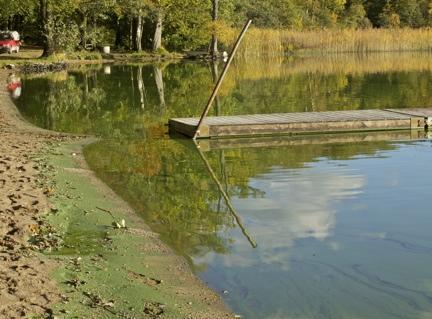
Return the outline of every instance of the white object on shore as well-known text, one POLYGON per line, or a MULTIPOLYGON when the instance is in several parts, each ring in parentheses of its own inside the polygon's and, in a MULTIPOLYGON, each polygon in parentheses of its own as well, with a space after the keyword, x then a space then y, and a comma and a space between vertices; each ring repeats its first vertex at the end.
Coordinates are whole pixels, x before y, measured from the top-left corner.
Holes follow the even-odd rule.
POLYGON ((110 52, 110 46, 104 46, 103 49, 103 53, 105 54, 109 54, 110 52))
POLYGON ((16 41, 20 41, 20 36, 18 32, 16 31, 12 31, 11 30, 10 35, 12 39, 12 40, 16 41))
POLYGON ((227 62, 228 58, 229 58, 229 54, 225 51, 222 53, 223 59, 224 60, 222 61, 227 62))

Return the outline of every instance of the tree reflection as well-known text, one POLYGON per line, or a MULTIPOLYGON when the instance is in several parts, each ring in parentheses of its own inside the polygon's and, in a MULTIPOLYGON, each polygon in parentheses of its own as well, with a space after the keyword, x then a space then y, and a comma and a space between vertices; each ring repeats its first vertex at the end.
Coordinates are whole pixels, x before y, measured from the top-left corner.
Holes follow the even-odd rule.
MULTIPOLYGON (((161 238, 170 244, 177 252, 191 260, 209 253, 228 254, 234 241, 227 231, 236 227, 236 221, 229 212, 225 202, 220 200, 221 192, 193 145, 187 141, 182 142, 166 139, 148 141, 126 140, 118 141, 102 141, 87 147, 84 154, 92 169, 96 171, 97 175, 126 200, 145 220, 153 230, 161 234, 161 238)), ((323 157, 331 159, 348 159, 359 155, 374 154, 379 150, 395 148, 392 144, 384 142, 342 145, 307 145, 268 149, 241 149, 224 151, 227 159, 227 163, 221 163, 220 151, 206 153, 207 160, 213 169, 216 177, 219 181, 224 181, 227 195, 233 198, 266 199, 266 190, 251 184, 251 178, 271 172, 274 167, 289 168, 301 168, 323 157)), ((318 223, 314 229, 325 229, 326 218, 314 221, 318 223)), ((195 270, 202 270, 195 265, 195 270)))
MULTIPOLYGON (((24 93, 17 102, 24 115, 36 124, 55 130, 79 133, 91 133, 108 137, 142 135, 142 127, 162 129, 169 118, 199 116, 218 77, 218 64, 181 63, 165 65, 114 66, 110 75, 104 74, 103 69, 79 70, 73 72, 23 80, 24 93), (129 124, 139 128, 134 132, 129 124)), ((320 59, 278 60, 274 61, 260 60, 235 65, 227 77, 216 102, 214 115, 315 111, 410 107, 422 107, 430 105, 432 97, 431 65, 427 58, 421 57, 413 63, 411 70, 404 59, 393 57, 394 62, 387 64, 385 59, 371 58, 349 60, 342 66, 331 59, 320 59), (382 63, 375 65, 376 73, 370 63, 382 63)))
POLYGON ((160 113, 161 115, 163 114, 166 107, 165 94, 165 93, 162 70, 159 66, 154 66, 154 74, 156 86, 159 97, 160 104, 159 105, 160 109, 160 113))

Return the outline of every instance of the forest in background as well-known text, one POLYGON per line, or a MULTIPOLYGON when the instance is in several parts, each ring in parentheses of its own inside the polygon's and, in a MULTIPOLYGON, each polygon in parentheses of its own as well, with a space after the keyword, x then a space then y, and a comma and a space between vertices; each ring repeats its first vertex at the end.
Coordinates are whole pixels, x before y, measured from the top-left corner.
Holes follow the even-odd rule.
MULTIPOLYGON (((185 51, 202 50, 216 52, 218 48, 224 49, 230 45, 239 27, 248 19, 253 19, 255 27, 263 32, 257 35, 257 39, 271 44, 273 38, 277 39, 275 46, 284 51, 311 46, 315 41, 317 46, 322 45, 321 38, 328 38, 326 31, 337 40, 342 34, 342 39, 353 42, 342 51, 358 50, 357 46, 350 37, 359 37, 358 30, 366 30, 364 34, 370 34, 365 41, 381 42, 381 33, 371 30, 416 28, 421 30, 424 37, 420 39, 417 33, 407 33, 405 38, 417 41, 417 46, 407 45, 408 49, 432 49, 428 42, 432 37, 428 29, 432 24, 432 0, 254 0, 4 0, 0 0, 0 30, 17 30, 22 34, 26 43, 43 45, 45 57, 57 52, 71 52, 106 45, 110 45, 121 51, 146 51, 164 52, 165 48, 171 51, 185 51), (303 39, 295 39, 301 32, 303 39), (349 30, 349 35, 340 32, 349 30)), ((401 46, 384 46, 374 45, 375 50, 400 50, 401 46)), ((384 34, 388 42, 397 41, 401 35, 399 30, 396 38, 384 34)))

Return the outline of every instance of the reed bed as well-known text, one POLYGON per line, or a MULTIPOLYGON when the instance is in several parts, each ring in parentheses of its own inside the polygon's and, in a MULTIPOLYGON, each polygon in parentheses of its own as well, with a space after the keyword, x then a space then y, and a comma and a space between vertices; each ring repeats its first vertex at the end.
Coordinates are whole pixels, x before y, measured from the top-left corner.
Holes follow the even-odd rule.
POLYGON ((226 78, 220 92, 220 96, 226 96, 230 94, 237 84, 243 81, 255 81, 265 79, 287 79, 290 77, 298 75, 340 75, 344 76, 353 75, 364 75, 382 73, 415 72, 432 72, 432 55, 427 52, 414 52, 384 53, 370 53, 365 55, 353 54, 331 54, 316 56, 294 57, 251 57, 246 61, 237 58, 226 78))
POLYGON ((284 55, 291 52, 328 53, 352 53, 391 52, 414 51, 432 51, 432 29, 428 28, 420 29, 368 29, 362 30, 340 29, 302 31, 284 30, 262 29, 253 28, 247 35, 238 52, 239 56, 247 57, 254 56, 284 55))

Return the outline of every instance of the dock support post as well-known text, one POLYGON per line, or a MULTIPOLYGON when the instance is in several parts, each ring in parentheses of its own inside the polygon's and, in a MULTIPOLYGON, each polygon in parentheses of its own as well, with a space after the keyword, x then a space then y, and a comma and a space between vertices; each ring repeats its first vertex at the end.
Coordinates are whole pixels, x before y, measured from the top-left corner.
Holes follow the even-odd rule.
POLYGON ((201 116, 196 129, 193 139, 196 139, 199 135, 199 131, 203 122, 209 111, 216 97, 226 75, 231 64, 238 49, 243 38, 250 26, 253 20, 249 20, 244 27, 239 36, 230 55, 228 60, 218 81, 208 102, 201 116))

